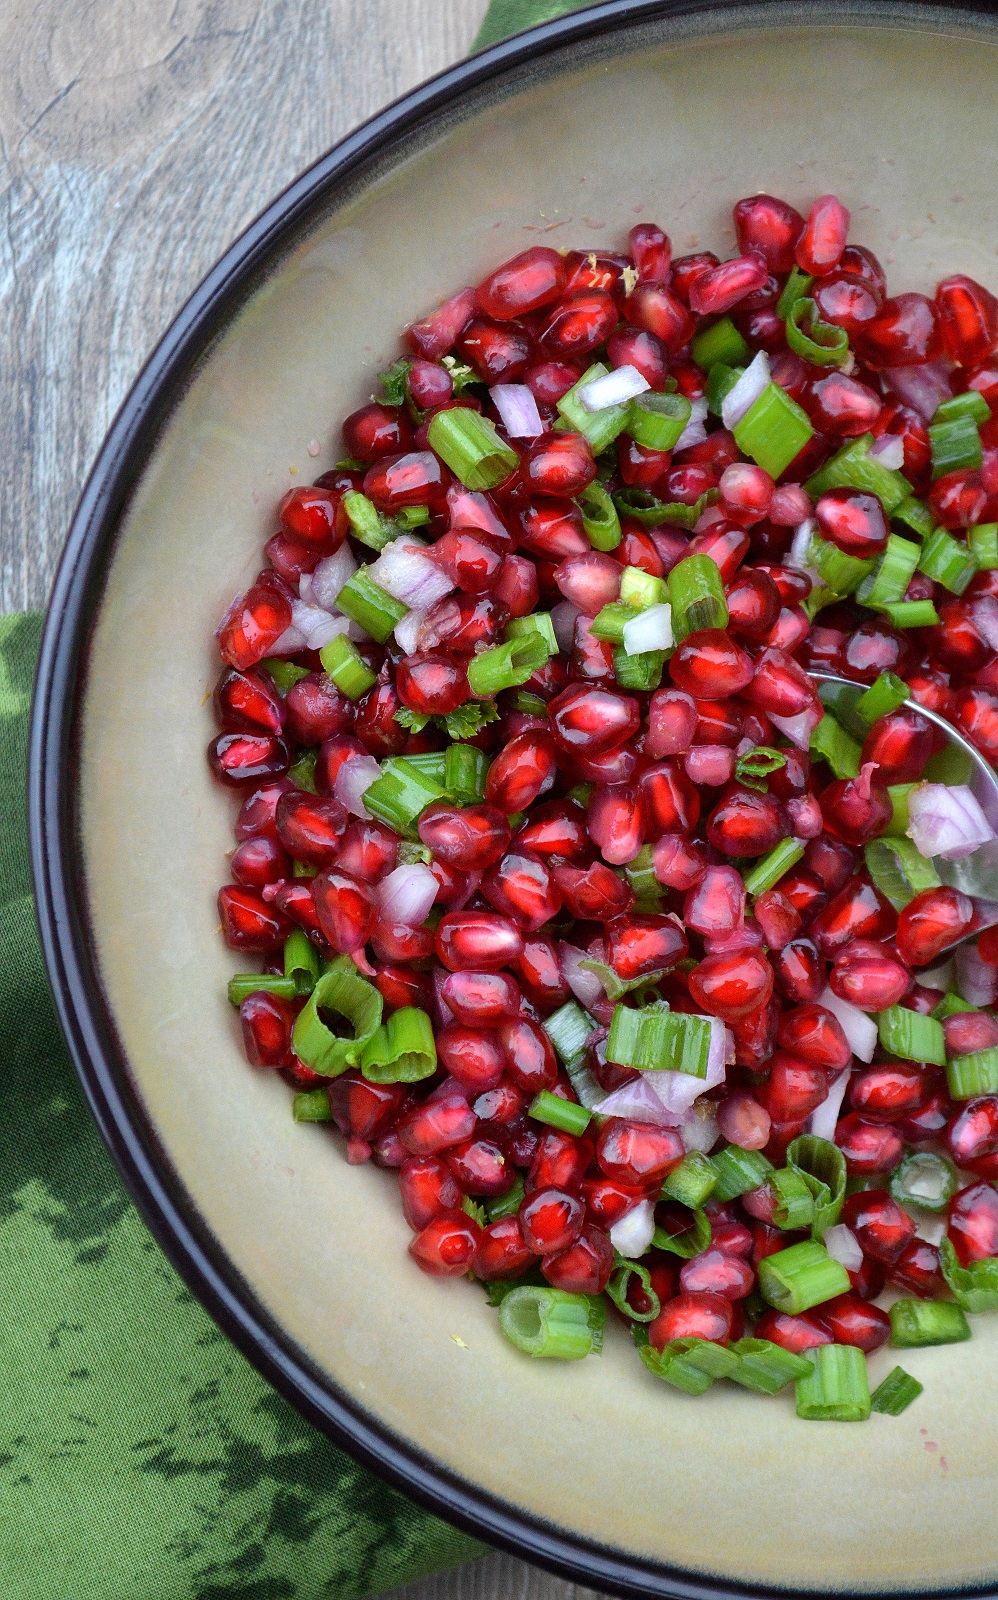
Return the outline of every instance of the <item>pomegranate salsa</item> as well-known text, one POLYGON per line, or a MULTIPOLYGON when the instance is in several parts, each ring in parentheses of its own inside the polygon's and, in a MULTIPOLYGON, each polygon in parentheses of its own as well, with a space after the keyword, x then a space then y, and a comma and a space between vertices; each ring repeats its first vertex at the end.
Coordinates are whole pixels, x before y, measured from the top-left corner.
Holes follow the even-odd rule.
POLYGON ((991 761, 998 752, 998 299, 966 275, 891 297, 875 255, 847 241, 848 211, 824 195, 804 215, 762 194, 734 206, 739 256, 674 255, 657 225, 633 227, 624 253, 530 247, 410 326, 380 394, 342 422, 343 460, 281 501, 261 572, 221 621, 211 769, 240 799, 230 881, 217 897, 225 943, 263 968, 231 979, 247 1059, 291 1084, 295 1119, 336 1125, 348 1160, 396 1170, 412 1260, 427 1273, 479 1279, 510 1342, 530 1356, 577 1359, 600 1350, 608 1311, 627 1324, 648 1372, 693 1395, 724 1379, 770 1395, 794 1383, 800 1418, 850 1420, 903 1411, 922 1386, 898 1365, 870 1395, 867 1353, 969 1339, 973 1316, 998 1307, 998 935, 992 907, 942 883, 938 869, 994 839, 956 747, 919 708, 943 714, 991 761))

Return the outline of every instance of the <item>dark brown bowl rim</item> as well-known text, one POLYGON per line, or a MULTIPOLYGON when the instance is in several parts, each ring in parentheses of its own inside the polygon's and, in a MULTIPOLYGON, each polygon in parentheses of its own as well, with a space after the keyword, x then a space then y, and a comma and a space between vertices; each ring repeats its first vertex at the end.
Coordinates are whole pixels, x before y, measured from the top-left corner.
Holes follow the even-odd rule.
MULTIPOLYGON (((736 1583, 688 1573, 576 1537, 475 1487, 391 1432, 325 1379, 264 1310, 198 1216, 130 1083, 125 1058, 102 994, 87 927, 78 843, 76 737, 90 633, 117 527, 162 425, 207 347, 260 274, 329 198, 401 135, 419 131, 489 79, 550 57, 565 46, 623 31, 641 23, 710 17, 714 31, 753 27, 781 18, 810 25, 938 22, 957 17, 993 33, 996 12, 971 0, 778 0, 607 0, 487 48, 423 84, 349 135, 279 195, 231 246, 186 303, 143 368, 107 435, 76 509, 53 587, 37 670, 29 752, 29 829, 37 911, 46 966, 63 1032, 99 1129, 144 1220, 181 1276, 244 1355, 318 1429, 419 1503, 469 1533, 565 1576, 619 1595, 673 1597, 677 1600, 759 1600, 806 1591, 736 1583)), ((908 1599, 998 1595, 992 1586, 903 1592, 908 1599)))

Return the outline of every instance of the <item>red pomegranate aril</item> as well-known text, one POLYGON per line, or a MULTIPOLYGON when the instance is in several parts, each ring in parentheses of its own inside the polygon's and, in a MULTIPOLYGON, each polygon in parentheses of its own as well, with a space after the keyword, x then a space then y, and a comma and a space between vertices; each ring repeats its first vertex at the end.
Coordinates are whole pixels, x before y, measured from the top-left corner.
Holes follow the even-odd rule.
POLYGON ((820 880, 815 874, 807 871, 802 867, 794 868, 780 880, 780 892, 802 918, 802 922, 806 924, 812 921, 827 904, 828 897, 820 880))
POLYGON ((644 844, 646 833, 645 803, 641 789, 635 784, 596 786, 590 799, 588 809, 588 832, 593 843, 599 849, 605 861, 613 865, 625 864, 635 859, 644 844))
POLYGON ((436 949, 438 957, 449 971, 476 970, 495 971, 511 963, 522 953, 523 941, 519 930, 511 920, 498 914, 470 909, 456 912, 447 912, 441 920, 436 933, 436 949))
POLYGON ((723 698, 739 692, 753 679, 753 665, 751 659, 727 634, 719 630, 701 630, 689 634, 677 647, 670 661, 670 673, 676 687, 694 698, 723 698))
POLYGON ((448 865, 464 871, 483 871, 502 856, 509 846, 510 832, 506 816, 492 803, 457 808, 441 800, 426 808, 419 817, 417 827, 421 841, 438 857, 448 865))
POLYGON ((833 993, 863 1010, 875 1013, 898 1004, 909 987, 910 975, 901 962, 894 959, 885 947, 866 940, 855 939, 836 955, 829 981, 833 993))
POLYGON ((376 881, 395 868, 398 861, 399 840, 397 835, 385 825, 373 819, 351 821, 344 831, 335 864, 342 870, 364 881, 376 881))
POLYGON ((998 1017, 989 1012, 970 1011, 954 1015, 945 1019, 943 1023, 946 1051, 949 1057, 967 1054, 991 1048, 998 1044, 998 1017))
POLYGON ((668 235, 655 224, 643 223, 631 228, 628 237, 628 248, 638 274, 638 281, 667 281, 671 265, 672 249, 668 235))
POLYGON ((505 1061, 497 1036, 479 1026, 455 1023, 438 1030, 436 1037, 437 1053, 443 1067, 462 1087, 475 1094, 495 1087, 503 1076, 505 1061))
POLYGON ((300 791, 292 791, 279 799, 276 814, 276 827, 278 838, 294 859, 318 867, 330 865, 338 851, 347 825, 348 815, 341 803, 331 795, 313 795, 300 791))
POLYGON ((862 761, 876 763, 878 783, 886 785, 915 782, 920 779, 934 748, 933 732, 929 724, 912 709, 904 707, 879 719, 870 730, 862 746, 862 761))
POLYGON ((751 1291, 756 1277, 749 1262, 737 1255, 730 1254, 718 1248, 709 1248, 698 1256, 684 1262, 680 1270, 680 1283, 683 1293, 708 1293, 733 1301, 745 1298, 751 1291))
POLYGON ((469 322, 457 342, 457 348, 462 358, 472 369, 479 380, 487 384, 514 383, 520 380, 534 357, 534 344, 529 334, 522 325, 498 321, 486 315, 478 315, 469 322))
POLYGON ((998 698, 984 690, 968 688, 960 691, 954 698, 953 719, 956 725, 992 764, 998 762, 998 698))
POLYGON ((864 559, 880 553, 886 548, 889 529, 881 503, 875 496, 856 489, 834 488, 821 495, 815 506, 815 515, 821 535, 847 554, 864 559))
POLYGON ((958 1191, 950 1201, 947 1216, 947 1234, 962 1266, 968 1266, 976 1261, 998 1256, 998 1192, 990 1183, 978 1182, 958 1191))
POLYGON ((423 1271, 435 1276, 459 1276, 466 1273, 474 1260, 483 1232, 479 1225, 461 1210, 438 1214, 415 1237, 408 1246, 409 1253, 423 1271))
POLYGON ((972 278, 958 274, 942 280, 937 286, 935 300, 943 344, 953 360, 966 368, 988 361, 998 343, 998 299, 972 278))
POLYGON ((548 707, 556 742, 566 753, 593 756, 615 749, 637 731, 641 723, 639 703, 632 697, 614 693, 594 685, 573 684, 553 699, 548 707))
POLYGON ((802 1354, 804 1351, 835 1342, 830 1332, 820 1327, 806 1315, 793 1315, 767 1308, 756 1324, 755 1338, 767 1340, 794 1354, 802 1354))
POLYGON ((873 779, 874 765, 868 762, 863 765, 857 778, 835 780, 824 789, 819 798, 826 829, 834 835, 850 845, 861 845, 882 832, 891 819, 893 812, 892 804, 885 787, 873 779))
POLYGON ((505 1216, 487 1225, 483 1230, 474 1259, 473 1268, 475 1275, 484 1282, 519 1278, 536 1260, 534 1253, 525 1242, 517 1216, 505 1216))
POLYGON ((828 194, 820 197, 813 202, 795 252, 795 262, 803 271, 819 277, 831 272, 838 264, 846 246, 850 214, 835 195, 828 194))
POLYGON ((704 846, 677 834, 666 834, 656 842, 653 852, 653 870, 658 881, 668 887, 683 891, 690 889, 700 880, 708 864, 708 858, 704 846))
POLYGON ((865 1254, 890 1267, 915 1234, 915 1224, 904 1210, 900 1208, 885 1189, 871 1189, 852 1195, 845 1202, 842 1213, 842 1221, 852 1230, 865 1254))
POLYGON ((277 840, 266 834, 243 841, 233 853, 230 862, 231 875, 236 882, 248 888, 260 888, 290 877, 292 870, 291 858, 277 840))
POLYGON ((829 1081, 827 1069, 782 1050, 771 1056, 769 1081, 756 1092, 774 1121, 785 1122, 804 1119, 824 1101, 828 1094, 829 1081))
POLYGON ((240 842, 253 837, 268 835, 276 838, 276 815, 277 805, 282 795, 291 792, 293 787, 289 779, 281 777, 260 787, 244 800, 234 825, 235 838, 240 842))
POLYGON ((733 867, 719 866, 708 866, 696 887, 688 891, 683 909, 683 921, 686 926, 701 934, 731 931, 740 927, 744 919, 746 899, 742 877, 733 867))
POLYGON ((363 945, 371 934, 375 919, 376 905, 373 892, 367 885, 332 866, 319 874, 311 883, 317 916, 321 930, 332 948, 342 953, 348 953, 363 945))
POLYGON ((550 937, 541 934, 525 936, 523 954, 513 963, 525 996, 543 1015, 547 1015, 569 999, 571 992, 561 972, 554 943, 550 937))
POLYGON ((946 1286, 941 1269, 940 1252, 936 1246, 916 1236, 907 1244, 890 1268, 890 1277, 892 1284, 907 1293, 919 1298, 938 1298, 946 1292, 946 1286))
POLYGON ((944 887, 921 891, 899 914, 895 938, 899 956, 909 966, 926 966, 952 944, 956 943, 968 929, 974 917, 974 905, 970 898, 954 888, 944 887))
POLYGON ((230 668, 222 677, 216 687, 213 698, 215 712, 220 726, 225 732, 243 731, 280 736, 286 719, 286 707, 269 672, 250 668, 241 672, 230 668))
POLYGON ((287 1066, 291 1059, 291 1034, 294 1022, 294 1011, 288 1002, 264 991, 257 991, 247 996, 240 1005, 240 1020, 244 1051, 251 1065, 267 1068, 287 1066))
POLYGON ((596 476, 596 465, 588 442, 580 433, 564 432, 545 436, 528 447, 522 468, 524 479, 533 493, 547 496, 571 498, 581 493, 596 476))
POLYGON ((690 287, 689 300, 691 310, 699 315, 716 316, 722 315, 764 286, 769 276, 766 263, 760 256, 750 253, 708 268, 697 276, 690 287))
MULTIPOLYGON (((998 1151, 998 1096, 981 1096, 961 1104, 947 1127, 946 1142, 954 1161, 971 1171, 977 1171, 976 1163, 990 1162, 998 1151)), ((979 1175, 990 1177, 992 1172, 988 1171, 979 1175)))
POLYGON ((409 1006, 429 1011, 432 1004, 432 988, 427 974, 416 972, 404 965, 388 963, 379 967, 372 981, 378 989, 389 1012, 409 1006))
POLYGON ((573 800, 560 800, 546 803, 535 808, 516 834, 517 844, 546 859, 553 856, 583 859, 591 853, 586 827, 586 812, 573 800))
POLYGON ((621 568, 611 555, 603 552, 592 551, 587 555, 572 558, 560 564, 555 573, 555 580, 564 597, 575 605, 588 617, 594 618, 604 605, 616 600, 620 594, 621 568))
POLYGON ((418 713, 429 715, 445 715, 464 703, 470 696, 466 670, 462 664, 443 651, 427 651, 404 657, 398 664, 396 679, 399 697, 402 703, 418 713))
POLYGON ((450 476, 431 450, 384 457, 369 468, 364 479, 364 492, 374 503, 379 510, 389 514, 409 506, 421 505, 436 507, 443 503, 450 476))
POLYGON ((222 733, 209 745, 208 752, 210 766, 216 779, 228 785, 259 783, 261 779, 279 776, 287 771, 290 761, 288 749, 283 739, 272 734, 244 731, 222 733))
POLYGON ((934 302, 920 293, 903 293, 892 299, 885 300, 878 314, 866 324, 855 340, 860 357, 874 369, 917 366, 937 359, 942 352, 941 321, 934 302))
MULTIPOLYGON (((369 466, 385 457, 402 454, 411 447, 413 439, 412 427, 403 410, 372 401, 348 416, 342 426, 343 437, 348 455, 369 466)), ((280 509, 282 523, 295 537, 305 539, 306 509, 293 501, 291 497, 325 491, 292 490, 280 509), (284 516, 286 506, 290 516, 284 516)), ((320 513, 317 508, 308 505, 307 510, 318 530, 320 513)), ((334 511, 329 521, 336 520, 334 511)))
POLYGON ((487 316, 499 321, 510 320, 556 300, 563 291, 566 278, 564 258, 556 251, 545 247, 532 247, 507 261, 493 271, 478 287, 476 295, 478 305, 487 316))
POLYGON ((508 1191, 515 1179, 515 1171, 501 1147, 492 1140, 478 1136, 447 1150, 445 1157, 463 1193, 473 1197, 495 1197, 508 1191))
POLYGON ((772 968, 763 956, 750 949, 729 954, 707 956, 689 976, 690 994, 699 1009, 729 1022, 736 1021, 766 1002, 772 992, 774 979, 772 968))
POLYGON ((319 744, 337 734, 345 732, 353 725, 355 714, 354 704, 344 696, 324 673, 312 673, 290 687, 286 698, 287 732, 298 744, 308 746, 319 744))
POLYGON ((674 356, 689 342, 695 331, 696 326, 686 307, 664 282, 643 282, 636 285, 626 301, 625 311, 630 323, 652 334, 661 341, 669 355, 674 356))
POLYGON ((516 1016, 519 1010, 520 994, 517 984, 508 974, 495 972, 475 972, 466 970, 449 974, 443 981, 441 992, 446 1003, 459 1023, 471 1029, 480 1028, 488 1029, 504 1019, 516 1016))
POLYGON ((841 263, 839 267, 821 278, 810 290, 822 320, 845 329, 851 339, 855 340, 878 313, 883 302, 883 293, 877 286, 843 267, 841 263))
POLYGON ((223 939, 228 948, 244 953, 269 955, 282 946, 290 931, 290 924, 284 915, 254 891, 234 885, 226 885, 219 891, 217 904, 223 939))
POLYGON ((610 364, 615 369, 626 365, 633 366, 645 379, 653 391, 660 392, 664 390, 668 373, 668 352, 660 339, 647 330, 624 325, 617 328, 608 340, 607 348, 610 364))
POLYGON ((620 916, 611 922, 607 931, 608 958, 618 976, 626 982, 648 973, 667 970, 688 954, 688 944, 681 924, 675 916, 649 913, 620 916))
POLYGON ((291 624, 292 617, 290 601, 276 585, 258 579, 246 593, 235 600, 221 623, 217 635, 219 650, 222 660, 237 670, 245 670, 265 658, 291 624))
POLYGON ((901 1160, 904 1150, 903 1138, 892 1125, 869 1123, 856 1113, 851 1113, 839 1121, 836 1131, 835 1142, 842 1151, 850 1174, 864 1177, 892 1172, 901 1160))
POLYGON ((507 1072, 512 1082, 524 1092, 533 1095, 554 1088, 558 1077, 557 1061, 549 1038, 543 1028, 529 1017, 521 1016, 502 1022, 498 1028, 498 1035, 507 1072))
POLYGON ((570 915, 583 920, 606 921, 627 911, 633 902, 633 891, 603 861, 595 861, 584 869, 567 863, 554 865, 553 875, 565 907, 570 915))
POLYGON ((696 713, 696 723, 693 743, 710 745, 719 744, 729 745, 734 748, 740 743, 744 733, 746 716, 740 706, 730 701, 716 701, 698 698, 694 702, 696 713))
MULTIPOLYGON (((730 521, 721 520, 714 523, 693 539, 689 544, 688 553, 709 556, 717 566, 723 583, 730 582, 739 568, 750 547, 750 539, 745 529, 730 521)), ((696 498, 713 484, 704 482, 701 477, 689 490, 696 498)), ((674 494, 676 486, 673 482, 670 488, 674 494)))
MULTIPOLYGON (((855 939, 871 940, 879 934, 884 936, 891 931, 882 903, 876 891, 859 877, 849 880, 845 886, 812 920, 810 930, 812 938, 824 957, 834 957, 855 939)), ((781 882, 786 893, 786 878, 781 882)))
POLYGON ((313 571, 321 558, 321 553, 291 539, 282 532, 270 538, 264 546, 264 553, 274 570, 291 590, 298 590, 302 576, 313 571))
POLYGON ((613 1270, 614 1250, 607 1234, 587 1223, 576 1240, 566 1248, 542 1258, 541 1268, 543 1275, 552 1286, 566 1292, 591 1295, 602 1294, 613 1270))
POLYGON ((413 1155, 434 1155, 463 1143, 474 1133, 477 1118, 464 1095, 458 1088, 448 1088, 437 1092, 436 1096, 412 1108, 399 1123, 399 1134, 405 1148, 413 1155))
POLYGON ((538 342, 547 356, 556 359, 569 359, 587 354, 606 341, 619 321, 617 306, 611 296, 602 289, 582 289, 568 294, 553 309, 539 335, 538 342))
POLYGON ((707 821, 707 839, 715 848, 730 857, 757 857, 769 853, 787 832, 782 805, 774 796, 733 787, 724 796, 707 821))
POLYGON ((772 951, 782 950, 799 932, 803 923, 799 913, 779 889, 775 887, 765 891, 756 898, 754 915, 763 933, 766 943, 772 951))
POLYGON ((499 911, 511 918, 523 932, 535 932, 556 916, 561 906, 561 897, 548 867, 543 860, 520 848, 515 847, 485 873, 481 885, 482 896, 499 911))
POLYGON ((761 257, 771 273, 780 274, 788 273, 794 265, 794 252, 805 226, 805 220, 796 209, 778 198, 765 194, 759 194, 738 201, 734 208, 734 220, 738 246, 743 255, 752 253, 761 257))
POLYGON ((444 1160, 434 1155, 419 1157, 407 1156, 399 1171, 399 1183, 401 1206, 406 1221, 413 1231, 419 1232, 436 1216, 459 1209, 461 1205, 461 1191, 452 1172, 444 1160))
POLYGON ((597 1140, 596 1159, 601 1170, 609 1178, 627 1186, 638 1187, 653 1180, 658 1181, 680 1164, 685 1154, 681 1137, 675 1129, 658 1127, 650 1124, 611 1118, 604 1123, 597 1140))
POLYGON ((870 1354, 887 1342, 891 1334, 891 1322, 888 1313, 854 1294, 844 1293, 813 1308, 809 1315, 830 1333, 835 1344, 854 1346, 870 1354))
POLYGON ((585 1220, 585 1207, 581 1199, 574 1195, 552 1188, 533 1193, 522 1205, 519 1212, 519 1224, 526 1245, 534 1254, 545 1255, 566 1249, 581 1233, 585 1220))
POLYGON ((834 373, 811 384, 803 399, 803 404, 816 428, 824 434, 837 439, 847 439, 873 430, 883 408, 883 400, 873 389, 841 373, 834 373))
POLYGON ((586 1219, 607 1230, 629 1213, 640 1200, 657 1196, 660 1185, 656 1179, 651 1185, 630 1186, 602 1176, 590 1176, 582 1183, 581 1196, 586 1208, 586 1219))
POLYGON ((854 1074, 849 1084, 849 1101, 854 1110, 870 1122, 897 1122, 917 1111, 922 1103, 929 1086, 925 1073, 917 1065, 901 1062, 872 1066, 864 1071, 854 1074))
POLYGON ((551 734, 540 731, 530 731, 512 738, 492 763, 486 776, 485 799, 487 805, 509 815, 524 810, 552 785, 555 768, 555 749, 551 734))
POLYGON ((320 948, 324 947, 325 940, 319 925, 310 881, 279 882, 263 886, 261 893, 264 901, 292 923, 302 928, 320 948))
POLYGON ((747 1150, 764 1149, 769 1141, 771 1129, 771 1115, 750 1091, 735 1090, 721 1102, 718 1113, 718 1125, 721 1135, 731 1144, 747 1150))
POLYGON ((782 1048, 807 1061, 831 1071, 838 1071, 850 1064, 852 1054, 848 1041, 837 1018, 825 1007, 813 1003, 798 1006, 782 1015, 778 1030, 778 1039, 782 1048))
POLYGON ((644 798, 647 833, 653 838, 664 833, 688 833, 695 827, 700 814, 700 800, 696 789, 678 762, 667 760, 645 770, 640 779, 640 789, 644 798))
POLYGON ((742 569, 726 589, 729 629, 753 643, 762 642, 775 623, 781 612, 781 602, 779 592, 769 575, 755 569, 742 569))
POLYGON ((648 1325, 649 1341, 653 1349, 660 1351, 673 1340, 693 1337, 724 1344, 731 1337, 733 1309, 732 1300, 716 1293, 688 1292, 678 1295, 664 1304, 658 1316, 648 1325))
POLYGON ((541 1134, 524 1187, 528 1195, 544 1189, 555 1189, 575 1193, 580 1193, 582 1183, 593 1160, 594 1146, 592 1139, 586 1136, 577 1139, 556 1129, 541 1134))

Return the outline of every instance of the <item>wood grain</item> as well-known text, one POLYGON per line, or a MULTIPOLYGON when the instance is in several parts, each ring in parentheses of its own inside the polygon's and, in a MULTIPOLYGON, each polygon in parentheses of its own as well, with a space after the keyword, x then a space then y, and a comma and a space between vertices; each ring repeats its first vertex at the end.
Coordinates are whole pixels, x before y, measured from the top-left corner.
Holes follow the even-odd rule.
MULTIPOLYGON (((329 0, 316 4, 255 0, 0 0, 0 612, 44 604, 76 499, 104 434, 139 368, 166 325, 225 247, 270 198, 353 126, 421 80, 466 54, 486 9, 486 0, 329 0)), ((397 1592, 397 1600, 581 1600, 592 1594, 499 1554, 397 1592)))

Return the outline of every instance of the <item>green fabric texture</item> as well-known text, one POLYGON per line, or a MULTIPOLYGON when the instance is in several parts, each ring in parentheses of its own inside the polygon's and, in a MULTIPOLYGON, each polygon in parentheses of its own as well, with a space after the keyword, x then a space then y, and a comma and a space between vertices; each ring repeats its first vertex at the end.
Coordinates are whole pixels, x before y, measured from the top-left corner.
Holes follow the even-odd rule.
MULTIPOLYGON (((483 1546, 423 1511, 335 1448, 276 1393, 221 1333, 163 1256, 128 1197, 79 1089, 53 1010, 34 921, 26 832, 25 779, 30 695, 42 624, 38 612, 0 618, 0 930, 0 1046, 5 1092, 0 1128, 0 1600, 331 1600, 378 1593, 482 1553, 483 1546)), ((577 8, 564 0, 493 0, 475 47, 577 8)))

